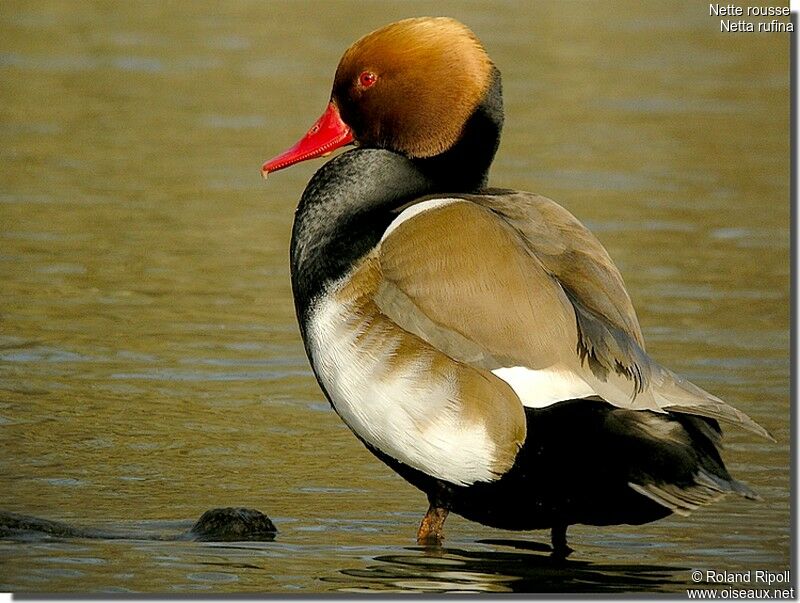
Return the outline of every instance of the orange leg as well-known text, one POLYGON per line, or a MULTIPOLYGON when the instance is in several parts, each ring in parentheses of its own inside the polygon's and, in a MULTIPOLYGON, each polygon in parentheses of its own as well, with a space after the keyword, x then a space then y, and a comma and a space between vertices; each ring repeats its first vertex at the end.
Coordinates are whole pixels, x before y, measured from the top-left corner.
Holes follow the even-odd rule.
POLYGON ((432 504, 428 510, 420 525, 417 536, 417 542, 419 545, 432 546, 436 546, 440 545, 444 539, 443 530, 443 526, 449 512, 446 508, 436 506, 432 504))

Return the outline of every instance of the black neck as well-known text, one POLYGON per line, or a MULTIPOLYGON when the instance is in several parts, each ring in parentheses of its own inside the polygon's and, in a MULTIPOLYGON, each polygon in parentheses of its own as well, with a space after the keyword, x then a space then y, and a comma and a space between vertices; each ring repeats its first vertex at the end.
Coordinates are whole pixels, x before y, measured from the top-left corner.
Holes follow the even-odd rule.
POLYGON ((293 290, 301 329, 311 301, 330 282, 346 274, 354 264, 377 244, 388 226, 398 215, 400 207, 419 197, 436 193, 467 193, 480 191, 486 184, 488 171, 498 146, 503 121, 502 100, 499 72, 495 70, 492 85, 481 103, 467 123, 457 144, 441 155, 425 159, 411 159, 388 150, 363 148, 350 151, 334 158, 315 173, 304 192, 297 209, 291 242, 291 265, 293 290))
POLYGON ((484 188, 487 183, 489 169, 499 145, 504 119, 500 71, 493 67, 491 84, 482 101, 465 125, 464 129, 457 143, 446 152, 432 158, 415 160, 416 164, 422 172, 441 184, 444 189, 453 192, 473 192, 484 188))
POLYGON ((409 159, 390 151, 374 149, 356 149, 335 157, 316 172, 303 193, 295 215, 290 254, 293 291, 301 326, 303 317, 313 297, 323 289, 325 284, 346 274, 356 260, 362 257, 377 244, 388 225, 397 215, 396 209, 415 198, 437 190, 434 183, 427 179, 409 159))

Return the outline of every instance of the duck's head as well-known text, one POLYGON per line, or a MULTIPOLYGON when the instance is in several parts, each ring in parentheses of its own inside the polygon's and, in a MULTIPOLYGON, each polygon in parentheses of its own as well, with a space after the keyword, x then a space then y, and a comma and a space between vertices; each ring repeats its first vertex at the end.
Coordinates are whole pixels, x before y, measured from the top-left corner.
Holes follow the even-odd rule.
MULTIPOLYGON (((367 35, 356 42, 345 52, 337 68, 330 101, 324 113, 301 140, 288 150, 265 163, 262 168, 263 175, 305 160, 326 155, 338 148, 351 143, 364 147, 388 149, 414 159, 435 158, 453 149, 464 137, 468 122, 474 118, 480 107, 489 104, 489 121, 494 121, 494 138, 498 139, 502 121, 502 106, 499 74, 478 40, 469 28, 454 19, 425 17, 408 19, 390 24, 367 35)), ((489 163, 496 148, 497 140, 481 140, 490 147, 489 163)))

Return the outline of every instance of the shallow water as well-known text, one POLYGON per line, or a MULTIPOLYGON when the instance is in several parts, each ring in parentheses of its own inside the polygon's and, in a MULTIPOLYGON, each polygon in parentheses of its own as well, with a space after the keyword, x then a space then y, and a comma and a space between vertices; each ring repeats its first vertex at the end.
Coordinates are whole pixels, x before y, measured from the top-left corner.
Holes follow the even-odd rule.
POLYGON ((369 2, 75 3, 4 2, 0 17, 0 272, 0 508, 88 526, 120 526, 144 533, 181 530, 211 506, 251 506, 270 514, 280 531, 275 543, 221 544, 183 542, 63 540, 39 537, 0 541, 0 590, 47 592, 179 592, 462 591, 681 592, 691 584, 690 569, 784 571, 789 565, 789 238, 788 37, 784 34, 722 34, 704 4, 687 3, 527 3, 369 2), (644 527, 571 528, 571 543, 577 552, 566 565, 553 564, 537 546, 548 535, 506 533, 450 518, 445 551, 430 554, 412 545, 425 498, 368 454, 330 410, 309 372, 297 331, 289 286, 287 251, 294 204, 319 162, 304 164, 260 182, 260 163, 295 141, 322 111, 339 55, 355 38, 392 19, 429 13, 450 14, 474 27, 505 76, 506 132, 491 176, 494 184, 537 191, 560 201, 595 231, 619 264, 637 308, 651 355, 752 415, 777 437, 775 445, 731 428, 725 450, 730 470, 763 494, 761 504, 729 499, 686 518, 670 518, 644 527))

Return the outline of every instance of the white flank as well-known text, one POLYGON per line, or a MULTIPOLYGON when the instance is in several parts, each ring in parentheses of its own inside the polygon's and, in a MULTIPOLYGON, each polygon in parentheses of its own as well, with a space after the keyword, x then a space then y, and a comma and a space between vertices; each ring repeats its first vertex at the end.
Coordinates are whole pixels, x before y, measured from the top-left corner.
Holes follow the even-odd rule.
POLYGON ((506 382, 515 392, 524 406, 532 408, 541 408, 560 401, 590 396, 597 394, 590 385, 569 369, 554 367, 536 370, 525 367, 518 366, 498 368, 492 371, 494 375, 506 382))
POLYGON ((382 237, 381 241, 385 240, 400 224, 428 210, 458 202, 464 202, 464 199, 450 198, 438 198, 436 199, 430 199, 413 205, 401 212, 395 220, 391 222, 382 237))
POLYGON ((311 315, 308 332, 313 365, 338 414, 359 437, 391 457, 427 474, 457 484, 466 484, 497 479, 491 468, 495 448, 481 424, 474 421, 464 421, 460 411, 459 388, 455 373, 436 377, 428 369, 430 354, 420 354, 420 361, 391 369, 388 361, 399 339, 395 336, 386 334, 368 323, 356 324, 348 307, 328 294, 319 301, 311 315), (361 333, 361 340, 356 344, 356 335, 361 333))

